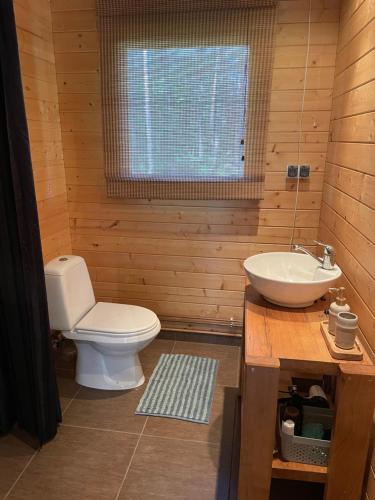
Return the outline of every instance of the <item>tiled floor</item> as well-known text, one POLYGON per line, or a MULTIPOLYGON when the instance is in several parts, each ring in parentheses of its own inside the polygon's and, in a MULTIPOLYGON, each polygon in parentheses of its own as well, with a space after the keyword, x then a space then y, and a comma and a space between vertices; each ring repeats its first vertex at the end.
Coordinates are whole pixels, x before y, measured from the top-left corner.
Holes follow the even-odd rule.
POLYGON ((228 496, 234 411, 239 369, 239 348, 228 346, 158 339, 142 352, 141 359, 146 377, 149 377, 161 353, 181 353, 213 357, 219 359, 220 363, 210 424, 206 425, 153 417, 135 416, 134 411, 146 386, 130 391, 101 391, 80 387, 74 381, 74 357, 66 354, 58 360, 58 375, 63 416, 63 422, 55 439, 37 452, 12 435, 0 439, 0 498, 37 500, 36 499, 70 500, 109 499, 134 500, 163 499, 226 500, 228 496))

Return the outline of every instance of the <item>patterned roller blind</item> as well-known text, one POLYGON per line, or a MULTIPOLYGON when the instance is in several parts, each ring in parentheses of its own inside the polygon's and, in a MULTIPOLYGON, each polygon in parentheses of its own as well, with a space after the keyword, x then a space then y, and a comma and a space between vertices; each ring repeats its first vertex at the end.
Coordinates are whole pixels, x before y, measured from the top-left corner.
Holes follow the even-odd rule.
POLYGON ((242 0, 224 1, 214 0, 210 2, 196 1, 96 0, 101 38, 101 63, 105 169, 109 197, 180 199, 260 199, 262 194, 264 176, 263 172, 272 62, 272 40, 274 21, 274 7, 270 1, 255 2, 242 0))

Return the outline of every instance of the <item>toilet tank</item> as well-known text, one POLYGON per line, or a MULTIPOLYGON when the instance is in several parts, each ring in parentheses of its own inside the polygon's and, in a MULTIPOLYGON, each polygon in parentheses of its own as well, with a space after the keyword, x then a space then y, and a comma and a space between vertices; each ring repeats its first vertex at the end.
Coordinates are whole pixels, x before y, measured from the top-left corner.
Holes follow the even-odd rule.
POLYGON ((91 281, 85 261, 82 257, 67 255, 58 257, 52 260, 44 266, 50 326, 53 329, 67 331, 72 330, 77 323, 95 304, 95 298, 91 281))

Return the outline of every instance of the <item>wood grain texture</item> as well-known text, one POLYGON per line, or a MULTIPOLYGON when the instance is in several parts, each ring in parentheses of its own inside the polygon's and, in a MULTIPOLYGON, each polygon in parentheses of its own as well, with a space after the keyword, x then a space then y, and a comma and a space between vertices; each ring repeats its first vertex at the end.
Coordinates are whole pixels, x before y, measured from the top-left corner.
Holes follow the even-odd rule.
MULTIPOLYGON (((344 0, 342 4, 339 32, 339 40, 334 83, 331 123, 332 139, 328 146, 326 170, 319 233, 319 238, 335 246, 337 253, 337 260, 343 271, 342 285, 347 288, 346 294, 353 311, 359 315, 359 322, 366 341, 375 351, 375 304, 374 300, 375 256, 375 170, 374 160, 375 146, 374 121, 375 101, 375 5, 373 0, 344 0)), ((358 484, 350 471, 343 470, 342 477, 347 479, 348 499, 358 495, 358 484)), ((368 475, 367 498, 373 498, 373 472, 370 467, 368 475)), ((329 488, 329 498, 335 498, 337 484, 329 488)), ((358 425, 362 426, 363 422, 359 420, 358 425)))
POLYGON ((327 475, 327 467, 295 462, 287 462, 275 457, 272 463, 272 478, 279 479, 299 481, 314 482, 325 483, 327 475))
POLYGON ((342 499, 359 500, 364 477, 375 396, 375 368, 370 352, 364 348, 364 358, 359 361, 338 360, 331 356, 320 331, 320 322, 324 315, 325 301, 319 301, 306 309, 289 309, 273 305, 267 302, 249 285, 246 290, 244 337, 243 341, 241 390, 242 404, 241 420, 246 429, 241 435, 240 481, 243 477, 242 487, 244 494, 238 498, 257 498, 266 500, 269 496, 267 491, 268 477, 264 469, 272 469, 273 477, 298 480, 326 482, 325 499, 330 500, 342 499), (275 419, 270 423, 268 419, 269 412, 275 411, 277 396, 273 393, 275 380, 279 378, 281 388, 286 373, 301 373, 313 375, 336 375, 338 380, 335 402, 336 415, 328 468, 314 465, 285 462, 275 459, 271 462, 267 454, 268 436, 274 436, 275 419), (266 450, 259 443, 259 436, 266 442, 266 450), (262 378, 263 371, 269 375, 266 381, 262 378), (263 418, 263 422, 258 428, 258 422, 263 418), (280 376, 275 372, 280 368, 280 376))
POLYGON ((276 41, 267 145, 265 198, 257 202, 116 200, 107 198, 103 168, 99 49, 94 0, 63 1, 51 0, 58 91, 69 206, 70 227, 73 241, 73 252, 86 257, 93 278, 97 299, 143 304, 154 308, 156 313, 168 320, 175 318, 198 323, 202 320, 229 324, 231 320, 242 322, 244 279, 242 262, 245 257, 263 251, 288 250, 295 225, 295 239, 311 246, 317 233, 328 138, 338 25, 339 0, 324 2, 317 0, 307 1, 280 1, 275 32, 276 41), (296 182, 285 179, 286 163, 311 163, 312 173, 309 181, 300 183, 298 199, 296 182))
MULTIPOLYGON (((270 304, 248 285, 246 292, 245 325, 247 325, 245 333, 245 345, 244 360, 246 364, 255 364, 258 358, 277 358, 280 362, 280 369, 296 372, 337 375, 340 366, 352 365, 352 361, 335 360, 330 354, 320 330, 320 322, 326 318, 324 311, 327 301, 319 301, 307 308, 301 309, 290 309, 270 304)), ((355 363, 356 367, 367 366, 374 367, 369 354, 364 345, 363 350, 364 355, 362 360, 355 363)))
POLYGON ((241 394, 241 432, 240 463, 238 491, 238 498, 242 500, 266 500, 269 496, 269 491, 272 474, 272 464, 274 444, 274 435, 273 431, 276 417, 276 402, 278 393, 280 366, 278 360, 273 358, 262 358, 262 365, 258 359, 258 364, 244 366, 241 394))
POLYGON ((361 328, 372 349, 375 350, 375 318, 374 283, 375 271, 374 267, 375 255, 375 166, 373 161, 375 150, 375 63, 375 4, 373 0, 359 0, 354 2, 344 1, 342 7, 335 80, 334 84, 331 123, 331 140, 328 148, 319 233, 319 238, 335 246, 337 253, 337 260, 344 273, 343 282, 348 288, 349 302, 354 312, 359 314, 361 328))
POLYGON ((14 7, 16 20, 22 80, 29 134, 42 243, 43 257, 45 262, 63 253, 71 253, 70 232, 67 205, 67 197, 58 101, 55 60, 53 47, 51 14, 49 0, 14 0, 14 7))
POLYGON ((370 438, 370 430, 373 420, 373 410, 375 402, 375 367, 358 366, 355 362, 351 364, 340 365, 340 375, 338 379, 335 423, 333 431, 328 472, 327 485, 325 493, 325 500, 335 500, 340 497, 350 500, 355 500, 362 497, 362 489, 368 449, 370 438), (355 460, 350 460, 349 457, 355 457, 355 460))

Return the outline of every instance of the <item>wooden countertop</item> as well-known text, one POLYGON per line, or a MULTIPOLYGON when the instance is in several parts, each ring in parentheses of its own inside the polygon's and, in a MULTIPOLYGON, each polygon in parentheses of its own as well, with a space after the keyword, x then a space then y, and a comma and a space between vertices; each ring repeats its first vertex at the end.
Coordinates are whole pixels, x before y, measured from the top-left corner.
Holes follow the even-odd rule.
MULTIPOLYGON (((330 374, 336 374, 338 366, 349 364, 356 367, 356 371, 367 371, 366 367, 374 366, 368 354, 364 349, 364 357, 362 361, 347 361, 332 359, 320 330, 320 322, 325 318, 324 311, 329 305, 329 301, 320 300, 308 308, 298 309, 285 308, 268 303, 249 284, 246 289, 245 324, 245 342, 244 355, 246 364, 274 364, 275 360, 279 360, 281 369, 330 374)), ((373 373, 373 368, 368 371, 373 373)))

